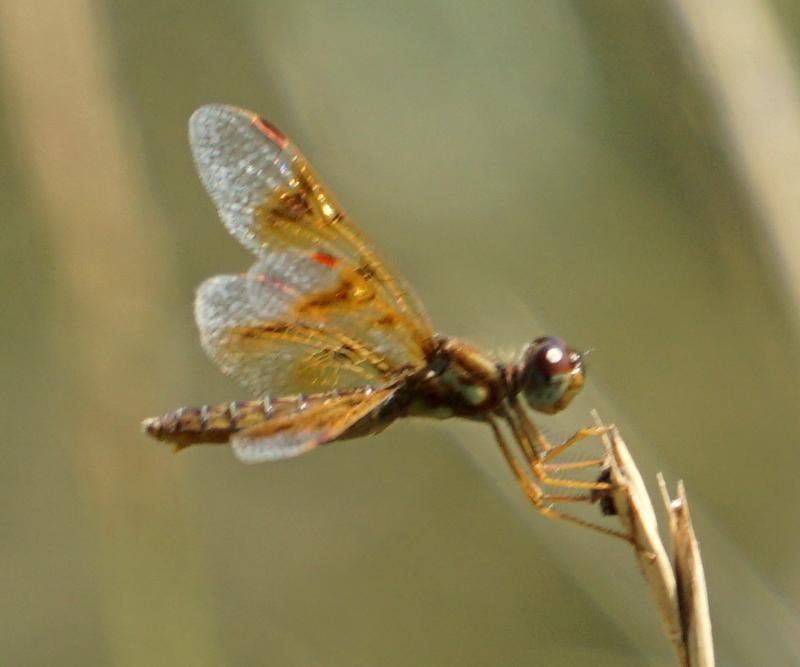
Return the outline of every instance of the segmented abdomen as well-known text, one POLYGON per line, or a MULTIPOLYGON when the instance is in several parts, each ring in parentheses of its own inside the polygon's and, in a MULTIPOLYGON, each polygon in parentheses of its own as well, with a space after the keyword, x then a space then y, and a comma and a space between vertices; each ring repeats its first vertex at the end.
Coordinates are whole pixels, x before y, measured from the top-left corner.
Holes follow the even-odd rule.
POLYGON ((157 417, 145 420, 142 425, 145 432, 157 439, 173 443, 179 447, 200 443, 227 443, 232 435, 238 431, 259 425, 270 419, 301 411, 309 405, 327 399, 329 395, 302 396, 302 395, 277 398, 265 398, 261 400, 236 401, 231 403, 196 407, 184 407, 157 417))

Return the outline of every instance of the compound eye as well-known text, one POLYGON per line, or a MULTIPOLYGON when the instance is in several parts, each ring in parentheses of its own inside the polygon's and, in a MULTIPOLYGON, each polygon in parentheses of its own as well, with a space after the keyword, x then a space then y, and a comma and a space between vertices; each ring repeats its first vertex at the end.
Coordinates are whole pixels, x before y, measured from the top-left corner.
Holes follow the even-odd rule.
POLYGON ((568 347, 560 339, 552 337, 537 338, 526 352, 522 364, 521 388, 527 402, 533 409, 547 413, 557 412, 565 407, 583 384, 583 371, 581 355, 568 347))
POLYGON ((569 355, 563 342, 558 339, 551 337, 537 339, 531 351, 530 362, 541 374, 545 378, 551 378, 566 373, 570 373, 572 369, 572 363, 569 355))

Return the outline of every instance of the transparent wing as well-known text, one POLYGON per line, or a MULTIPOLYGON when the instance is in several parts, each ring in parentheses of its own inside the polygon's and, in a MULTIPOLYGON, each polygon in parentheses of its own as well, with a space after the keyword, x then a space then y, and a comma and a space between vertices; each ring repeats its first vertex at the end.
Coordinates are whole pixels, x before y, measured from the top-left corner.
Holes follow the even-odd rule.
POLYGON ((331 398, 323 403, 294 414, 267 421, 263 424, 236 434, 231 441, 234 452, 239 459, 247 464, 290 458, 311 450, 318 445, 333 441, 361 420, 367 417, 391 399, 397 389, 397 384, 376 390, 369 389, 331 398))
POLYGON ((255 263, 247 275, 248 300, 257 314, 265 320, 303 323, 313 328, 322 329, 341 341, 339 354, 350 354, 354 351, 380 369, 393 370, 422 365, 425 360, 424 352, 418 341, 416 329, 404 325, 404 319, 380 298, 374 284, 347 266, 341 266, 337 260, 317 252, 303 254, 296 250, 270 252, 255 263))
POLYGON ((220 368, 257 396, 324 392, 340 388, 364 387, 385 384, 396 370, 385 358, 339 332, 300 322, 287 320, 283 309, 284 305, 276 291, 272 303, 263 295, 265 302, 257 309, 248 297, 248 278, 236 275, 220 275, 207 280, 198 289, 195 302, 195 316, 204 349, 220 368))
POLYGON ((215 204, 223 222, 234 237, 256 254, 261 253, 268 239, 263 237, 259 228, 260 212, 273 193, 291 189, 290 183, 294 178, 295 151, 284 136, 249 112, 225 105, 207 105, 196 110, 190 118, 189 137, 195 164, 203 185, 215 204))
POLYGON ((419 301, 407 284, 388 269, 349 221, 330 193, 324 188, 303 156, 286 137, 254 113, 228 106, 210 104, 195 111, 190 120, 190 142, 198 172, 224 223, 233 236, 260 257, 279 250, 294 250, 305 256, 317 255, 335 261, 338 267, 359 275, 374 293, 373 304, 379 304, 383 312, 396 311, 398 323, 411 331, 418 345, 424 347, 432 336, 431 325, 419 301))

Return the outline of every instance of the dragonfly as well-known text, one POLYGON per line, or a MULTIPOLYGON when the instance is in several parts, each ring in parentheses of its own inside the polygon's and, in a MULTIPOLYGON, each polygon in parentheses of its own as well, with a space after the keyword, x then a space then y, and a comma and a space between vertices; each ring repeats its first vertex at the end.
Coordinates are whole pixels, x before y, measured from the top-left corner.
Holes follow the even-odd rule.
POLYGON ((288 459, 326 444, 380 432, 401 417, 461 418, 486 424, 526 498, 541 514, 584 525, 612 534, 616 532, 564 511, 559 503, 593 502, 612 488, 608 480, 586 481, 562 476, 565 471, 605 465, 605 456, 577 462, 558 462, 558 457, 583 438, 606 434, 608 426, 586 427, 559 444, 550 444, 528 411, 551 415, 564 410, 585 384, 585 355, 555 336, 538 337, 525 347, 517 359, 502 361, 461 340, 436 333, 421 303, 406 280, 390 268, 350 220, 292 141, 256 113, 218 103, 201 107, 189 119, 189 137, 194 161, 203 185, 229 233, 257 257, 246 274, 214 276, 201 284, 196 294, 194 313, 203 348, 222 371, 238 381, 255 399, 198 407, 184 407, 143 421, 144 433, 181 449, 198 443, 228 443, 241 461, 251 463, 288 459))

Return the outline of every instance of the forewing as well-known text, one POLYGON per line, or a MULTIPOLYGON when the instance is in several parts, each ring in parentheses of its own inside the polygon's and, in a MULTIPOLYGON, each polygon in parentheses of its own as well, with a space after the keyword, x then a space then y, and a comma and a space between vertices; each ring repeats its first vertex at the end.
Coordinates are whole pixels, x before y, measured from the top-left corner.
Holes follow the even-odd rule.
POLYGON ((419 301, 405 282, 391 273, 349 221, 330 193, 322 186, 306 160, 288 139, 256 114, 230 106, 210 105, 199 108, 190 119, 190 141, 196 165, 204 186, 214 202, 226 227, 246 247, 256 254, 263 256, 276 250, 291 249, 308 256, 314 254, 331 258, 341 267, 356 273, 372 286, 376 302, 381 302, 383 310, 398 311, 398 324, 412 331, 418 345, 424 346, 432 335, 430 323, 419 301))
POLYGON ((291 190, 290 182, 294 179, 293 162, 296 156, 294 149, 282 135, 265 123, 256 127, 257 117, 249 112, 225 105, 207 105, 196 110, 189 120, 189 138, 195 164, 203 185, 218 209, 221 219, 233 236, 254 253, 261 254, 266 241, 257 225, 259 212, 273 193, 291 190))
POLYGON ((392 370, 380 356, 352 346, 346 348, 342 338, 324 329, 300 322, 278 319, 282 302, 276 300, 271 307, 277 318, 265 318, 266 306, 256 310, 248 295, 248 280, 245 276, 221 275, 207 280, 198 289, 195 302, 195 315, 204 349, 220 368, 258 396, 324 392, 339 388, 362 387, 385 384, 392 376, 392 370))
POLYGON ((318 445, 334 440, 343 434, 351 427, 391 399, 397 389, 397 384, 376 390, 368 389, 334 397, 320 405, 300 411, 296 414, 281 417, 236 434, 230 441, 236 457, 247 464, 290 458, 311 450, 318 445))

